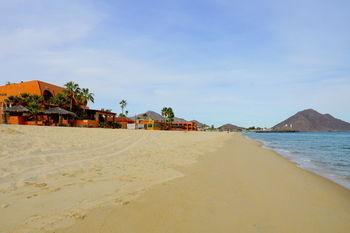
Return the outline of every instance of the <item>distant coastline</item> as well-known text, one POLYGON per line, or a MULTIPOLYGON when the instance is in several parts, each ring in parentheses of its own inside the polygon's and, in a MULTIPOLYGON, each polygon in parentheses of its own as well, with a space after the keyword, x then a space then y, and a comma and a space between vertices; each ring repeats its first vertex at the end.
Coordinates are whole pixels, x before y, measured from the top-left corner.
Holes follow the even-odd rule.
POLYGON ((278 131, 276 130, 263 130, 259 131, 250 131, 248 132, 261 133, 294 133, 301 132, 301 131, 285 130, 278 131))

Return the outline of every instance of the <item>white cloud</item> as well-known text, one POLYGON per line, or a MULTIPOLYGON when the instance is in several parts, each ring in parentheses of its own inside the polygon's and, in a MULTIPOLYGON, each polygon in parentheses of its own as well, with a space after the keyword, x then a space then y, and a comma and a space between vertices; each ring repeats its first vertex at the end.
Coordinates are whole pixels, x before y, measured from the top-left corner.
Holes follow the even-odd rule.
POLYGON ((30 56, 50 49, 54 49, 69 43, 73 43, 78 40, 84 38, 101 20, 103 16, 94 11, 88 4, 79 4, 68 1, 51 2, 35 1, 4 1, 0 3, 0 21, 2 22, 0 26, 0 58, 7 58, 10 56, 30 56))

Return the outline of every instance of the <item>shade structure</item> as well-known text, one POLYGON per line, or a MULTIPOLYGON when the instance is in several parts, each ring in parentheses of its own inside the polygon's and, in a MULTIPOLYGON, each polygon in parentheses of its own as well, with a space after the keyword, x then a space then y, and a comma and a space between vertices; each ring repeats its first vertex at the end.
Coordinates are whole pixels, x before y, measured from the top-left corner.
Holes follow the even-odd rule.
POLYGON ((75 118, 76 114, 75 113, 68 111, 59 107, 54 107, 56 108, 51 108, 44 111, 44 114, 48 114, 48 115, 52 114, 63 115, 67 115, 74 116, 75 118))
POLYGON ((21 105, 16 105, 18 106, 7 107, 5 110, 6 112, 19 113, 29 112, 29 110, 25 107, 21 105))

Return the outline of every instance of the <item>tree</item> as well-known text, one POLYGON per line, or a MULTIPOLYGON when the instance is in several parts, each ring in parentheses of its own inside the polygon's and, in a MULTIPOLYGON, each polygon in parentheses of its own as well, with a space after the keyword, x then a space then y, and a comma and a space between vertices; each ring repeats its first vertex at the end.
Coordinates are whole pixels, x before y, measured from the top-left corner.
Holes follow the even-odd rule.
POLYGON ((170 106, 168 109, 168 120, 171 122, 175 121, 174 120, 175 115, 174 114, 173 110, 170 106))
POLYGON ((41 108, 43 100, 43 98, 42 96, 34 95, 29 95, 27 98, 27 104, 26 108, 28 109, 30 114, 34 116, 35 120, 36 124, 37 122, 37 116, 41 111, 42 110, 41 108))
POLYGON ((40 107, 43 103, 43 99, 41 96, 28 94, 29 93, 23 93, 18 96, 9 96, 6 100, 5 98, 5 102, 7 105, 16 106, 20 105, 25 107, 34 102, 39 104, 40 107))
POLYGON ((90 92, 88 88, 82 88, 80 92, 79 92, 77 97, 78 97, 80 103, 84 105, 85 106, 87 105, 90 100, 93 104, 94 102, 94 94, 90 92))
POLYGON ((79 103, 83 105, 84 106, 83 109, 83 113, 85 116, 85 108, 90 100, 93 104, 94 102, 94 94, 90 92, 88 88, 82 88, 78 94, 77 98, 78 98, 79 103))
POLYGON ((35 117, 35 121, 37 122, 37 114, 41 112, 43 103, 43 98, 42 96, 27 94, 28 93, 23 93, 18 96, 10 96, 4 101, 8 104, 12 106, 21 105, 26 107, 29 111, 29 113, 35 117))
POLYGON ((63 93, 59 93, 57 94, 51 98, 49 102, 51 103, 49 104, 55 105, 62 108, 68 108, 70 104, 70 101, 68 97, 63 93))
POLYGON ((80 89, 79 85, 72 81, 70 81, 64 85, 65 87, 65 88, 64 92, 69 99, 70 103, 70 111, 72 111, 73 106, 74 102, 75 104, 78 103, 77 98, 77 97, 80 93, 80 89))
POLYGON ((120 115, 120 116, 125 117, 124 111, 127 105, 127 101, 123 99, 123 100, 119 102, 120 106, 121 106, 122 112, 120 115))
POLYGON ((161 114, 164 119, 165 123, 167 120, 166 121, 167 117, 167 107, 163 107, 162 111, 161 109, 161 114))
POLYGON ((10 106, 23 105, 23 99, 21 97, 17 96, 10 96, 6 99, 5 100, 6 105, 10 106))
POLYGON ((164 117, 165 123, 172 122, 173 122, 175 116, 173 111, 171 107, 164 107, 161 111, 162 116, 164 117))

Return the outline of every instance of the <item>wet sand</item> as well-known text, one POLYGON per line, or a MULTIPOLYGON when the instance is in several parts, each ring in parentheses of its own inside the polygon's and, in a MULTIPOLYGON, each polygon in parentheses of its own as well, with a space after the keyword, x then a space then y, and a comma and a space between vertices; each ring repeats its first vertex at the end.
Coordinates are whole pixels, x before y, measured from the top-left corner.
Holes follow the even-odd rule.
MULTIPOLYGON (((13 177, 12 191, 7 190, 3 181, 3 171, 7 166, 1 165, 2 185, 6 192, 0 193, 2 206, 7 201, 9 206, 0 209, 1 216, 7 216, 0 221, 1 229, 8 222, 18 223, 13 232, 54 232, 58 233, 77 232, 148 232, 152 233, 177 232, 304 232, 350 232, 350 191, 326 179, 300 168, 272 151, 263 148, 256 142, 245 138, 238 134, 216 133, 201 133, 112 131, 95 129, 90 148, 96 147, 96 139, 116 135, 124 138, 131 135, 137 145, 123 151, 117 156, 112 154, 121 150, 109 148, 97 150, 102 152, 84 151, 85 155, 75 155, 76 166, 69 167, 65 161, 73 155, 66 157, 50 165, 64 164, 63 168, 57 168, 60 172, 51 176, 42 174, 37 176, 35 184, 23 184, 19 181, 22 176, 13 177), (60 169, 76 170, 75 176, 65 180, 60 169), (99 179, 98 171, 90 171, 91 164, 100 165, 104 179, 99 179), (44 189, 36 196, 26 199, 29 192, 44 189), (60 190, 50 193, 54 185, 62 185, 60 190), (81 162, 84 157, 91 158, 93 162, 81 162), (19 224, 18 218, 23 218, 26 224, 19 224), (91 181, 81 181, 81 178, 87 179, 88 174, 91 181), (107 155, 111 155, 105 163, 103 158, 107 155), (34 200, 50 200, 42 203, 34 200), (140 136, 143 143, 137 142, 140 136), (93 159, 97 154, 102 156, 93 159), (118 160, 114 157, 124 157, 118 160)), ((55 135, 61 130, 62 136, 69 132, 84 138, 89 129, 55 129, 55 135)), ((43 156, 48 151, 34 152, 43 156)), ((131 143, 130 139, 126 139, 124 147, 131 143)), ((24 135, 33 130, 25 128, 24 135)), ((2 155, 2 161, 9 160, 2 155)), ((40 169, 38 163, 33 169, 40 169)), ((26 172, 19 170, 18 175, 26 172)), ((48 132, 52 129, 42 128, 48 132)), ((60 147, 65 148, 65 142, 60 147)), ((21 128, 16 130, 23 133, 21 128)), ((74 150, 74 146, 67 151, 74 150)))

